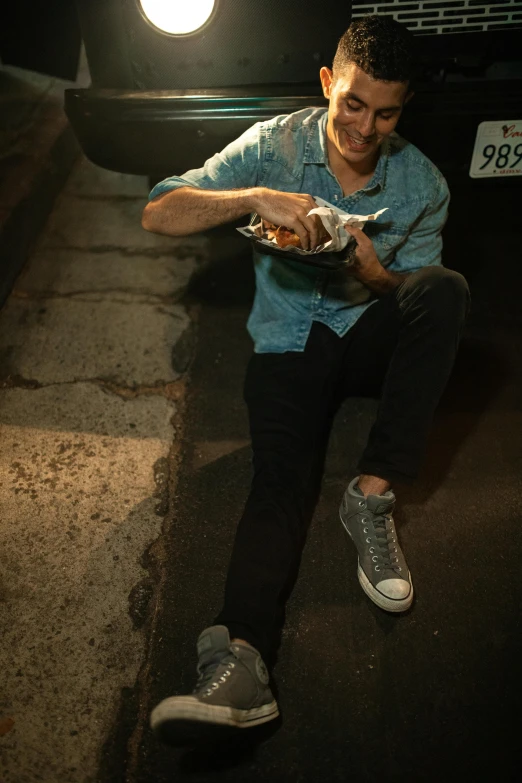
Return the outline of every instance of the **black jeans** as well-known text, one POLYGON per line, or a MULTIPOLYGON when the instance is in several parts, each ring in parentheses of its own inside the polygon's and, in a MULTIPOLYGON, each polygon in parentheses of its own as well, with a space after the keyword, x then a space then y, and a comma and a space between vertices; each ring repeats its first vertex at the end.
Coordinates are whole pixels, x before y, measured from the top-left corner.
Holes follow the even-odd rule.
POLYGON ((284 608, 296 578, 309 525, 320 486, 324 451, 333 416, 342 398, 377 393, 381 397, 377 415, 358 466, 360 473, 375 475, 390 481, 416 479, 434 412, 453 367, 461 333, 469 308, 469 289, 462 275, 439 266, 425 268, 408 276, 400 286, 371 305, 342 339, 324 325, 315 321, 303 353, 253 354, 246 374, 245 397, 249 412, 254 474, 250 493, 237 529, 226 583, 224 607, 213 623, 227 625, 231 636, 246 639, 270 662, 284 608))

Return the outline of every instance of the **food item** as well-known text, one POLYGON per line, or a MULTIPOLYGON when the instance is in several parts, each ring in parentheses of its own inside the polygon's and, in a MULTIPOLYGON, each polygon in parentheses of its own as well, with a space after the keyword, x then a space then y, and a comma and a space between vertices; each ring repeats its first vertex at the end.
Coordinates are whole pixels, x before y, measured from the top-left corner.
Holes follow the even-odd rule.
POLYGON ((283 248, 289 245, 292 245, 296 247, 301 247, 301 242, 297 234, 292 231, 284 226, 277 227, 275 234, 275 239, 279 247, 283 248))
POLYGON ((277 226, 267 221, 263 220, 262 223, 262 234, 263 238, 270 240, 275 240, 275 234, 277 230, 277 226))
MULTIPOLYGON (((277 226, 270 222, 263 220, 263 237, 271 241, 275 241, 279 247, 284 248, 288 246, 293 246, 303 249, 298 235, 293 231, 285 226, 277 226)), ((323 244, 331 239, 330 234, 325 230, 321 220, 318 216, 314 216, 319 230, 318 245, 323 244)))
POLYGON ((279 247, 295 258, 322 253, 336 253, 341 251, 351 243, 356 248, 356 242, 344 226, 353 226, 362 229, 367 221, 376 219, 389 208, 383 208, 371 215, 364 216, 347 213, 317 196, 313 198, 319 206, 311 210, 306 217, 317 220, 318 234, 317 245, 313 248, 305 250, 301 247, 298 237, 292 229, 284 226, 278 226, 271 222, 261 218, 258 214, 253 215, 250 225, 236 229, 243 235, 256 240, 256 245, 265 245, 269 254, 272 247, 277 255, 275 248, 279 247))

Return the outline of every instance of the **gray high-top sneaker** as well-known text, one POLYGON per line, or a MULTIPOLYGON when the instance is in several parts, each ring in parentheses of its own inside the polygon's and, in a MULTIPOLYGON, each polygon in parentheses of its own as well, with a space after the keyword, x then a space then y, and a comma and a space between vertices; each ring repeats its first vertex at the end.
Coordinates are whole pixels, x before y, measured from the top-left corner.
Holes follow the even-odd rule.
POLYGON ((350 483, 344 495, 340 508, 340 518, 345 528, 357 547, 359 556, 358 575, 361 586, 370 599, 382 609, 393 612, 405 611, 410 607, 413 600, 413 586, 409 570, 397 539, 392 514, 396 498, 391 490, 382 495, 370 495, 365 498, 363 493, 356 487, 359 477, 355 477, 350 483))
POLYGON ((237 642, 231 643, 227 626, 216 625, 203 630, 197 641, 198 661, 198 679, 192 694, 169 697, 159 703, 151 713, 150 723, 152 728, 162 740, 175 745, 183 745, 214 735, 220 736, 236 729, 256 726, 272 720, 279 715, 278 705, 269 687, 269 674, 259 652, 249 644, 237 642))

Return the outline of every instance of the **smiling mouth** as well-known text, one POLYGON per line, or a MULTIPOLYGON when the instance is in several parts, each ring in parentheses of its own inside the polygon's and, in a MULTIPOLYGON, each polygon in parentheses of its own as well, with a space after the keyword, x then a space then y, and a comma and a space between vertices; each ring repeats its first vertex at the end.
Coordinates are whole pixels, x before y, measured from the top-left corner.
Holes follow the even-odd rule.
POLYGON ((349 134, 348 133, 346 134, 348 138, 350 143, 354 146, 359 148, 362 149, 366 148, 369 144, 370 140, 361 141, 356 139, 349 134))

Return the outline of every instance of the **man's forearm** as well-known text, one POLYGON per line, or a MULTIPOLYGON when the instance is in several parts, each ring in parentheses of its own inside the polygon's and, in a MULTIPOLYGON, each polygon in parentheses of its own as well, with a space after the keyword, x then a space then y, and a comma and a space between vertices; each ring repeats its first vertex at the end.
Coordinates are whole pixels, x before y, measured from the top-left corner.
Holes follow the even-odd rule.
POLYGON ((169 192, 147 204, 143 210, 142 225, 147 231, 172 236, 183 236, 199 232, 237 219, 255 210, 255 188, 227 191, 213 191, 187 187, 183 187, 169 192))

